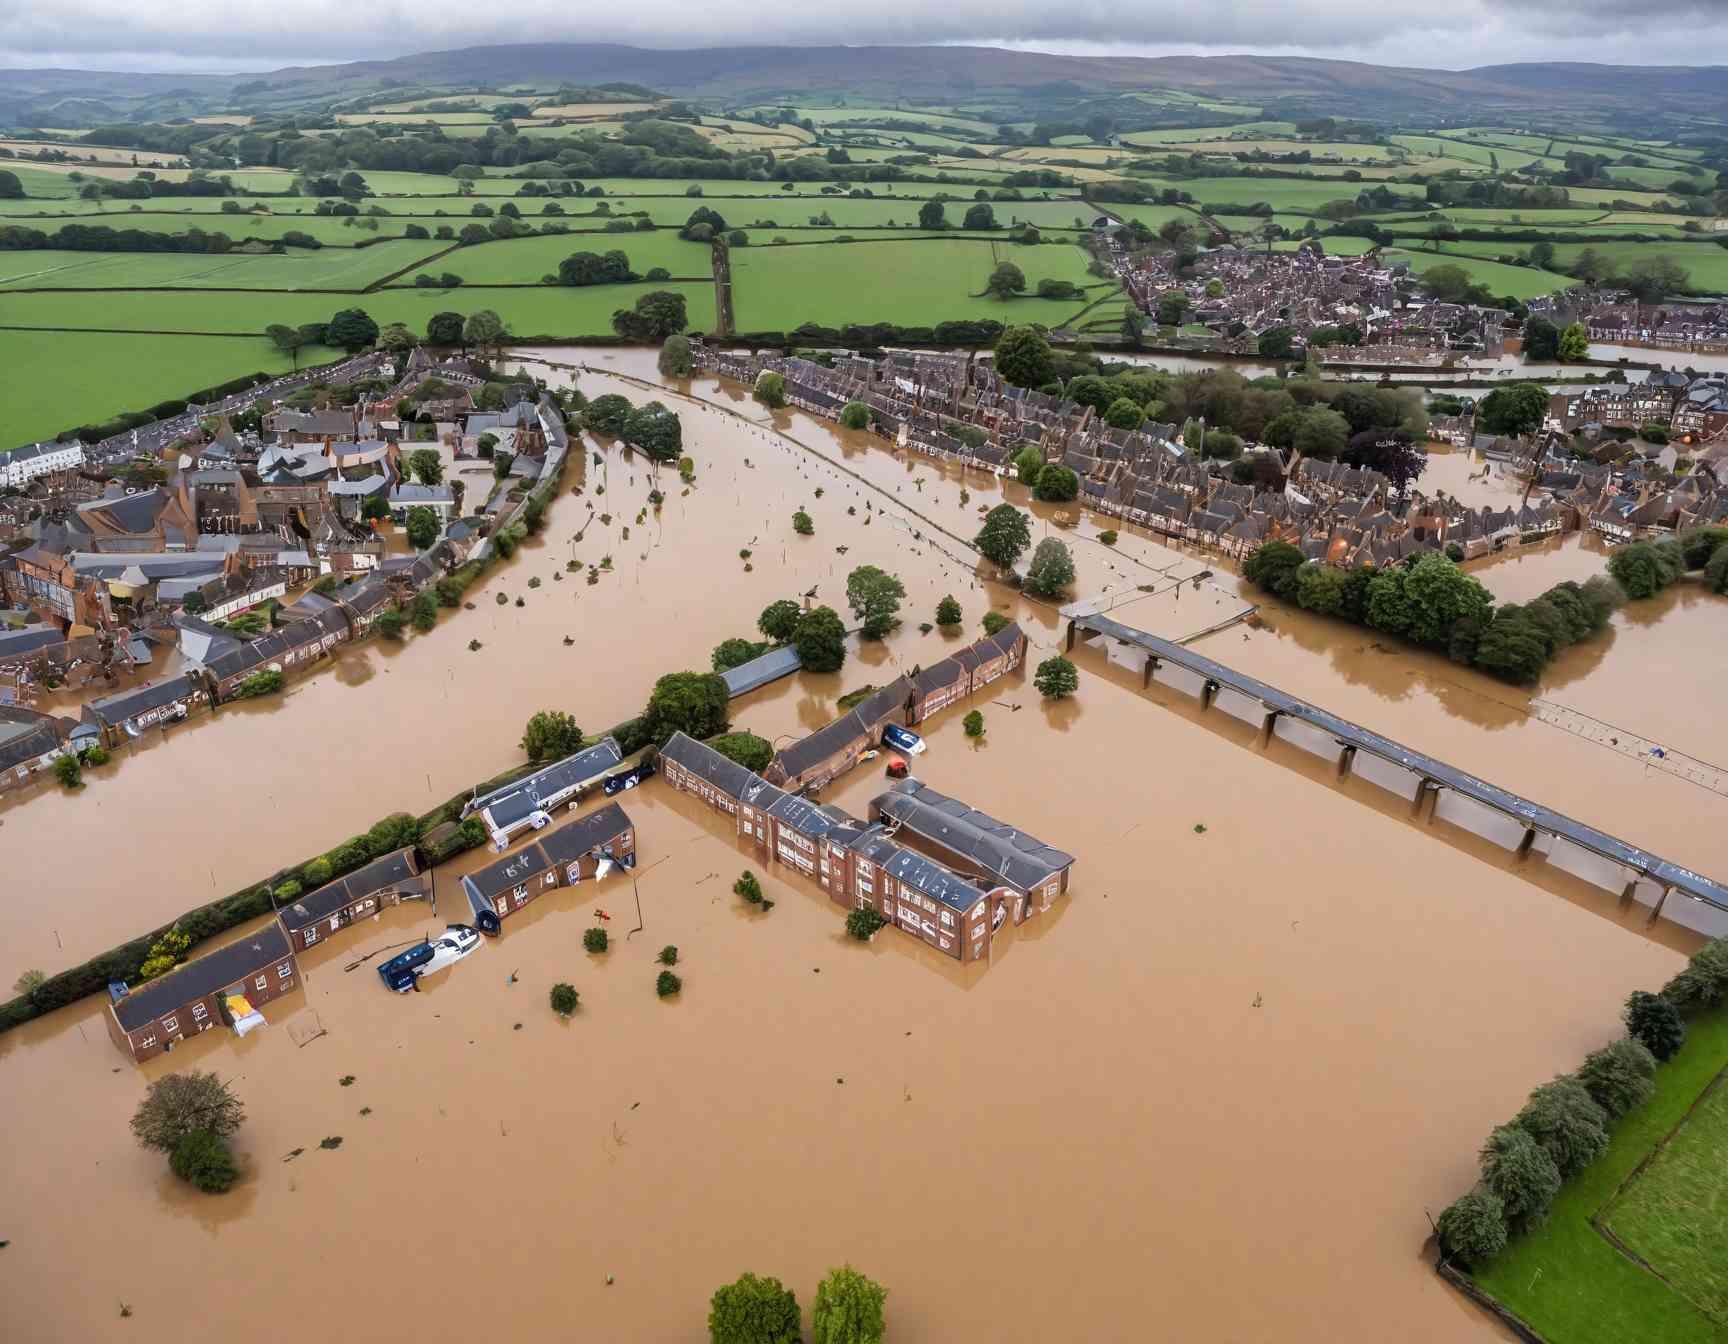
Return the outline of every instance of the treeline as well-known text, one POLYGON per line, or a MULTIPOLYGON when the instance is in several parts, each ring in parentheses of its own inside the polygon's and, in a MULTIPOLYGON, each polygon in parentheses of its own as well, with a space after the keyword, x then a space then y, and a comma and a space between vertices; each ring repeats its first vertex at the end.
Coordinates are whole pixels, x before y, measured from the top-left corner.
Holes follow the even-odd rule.
POLYGON ((1633 991, 1621 1011, 1626 1034, 1586 1056, 1581 1068, 1535 1088, 1517 1116, 1492 1131, 1480 1150, 1480 1183, 1440 1214, 1434 1226, 1443 1255, 1482 1266, 1505 1248, 1510 1237, 1540 1227, 1565 1183, 1588 1168, 1609 1145, 1613 1125, 1650 1100, 1656 1092, 1656 1064, 1672 1059, 1685 1045, 1687 1015, 1720 1007, 1728 995, 1728 939, 1716 939, 1702 947, 1660 992, 1633 991))
POLYGON ((1307 610, 1396 636, 1512 684, 1532 684, 1562 650, 1606 630, 1613 612, 1627 600, 1653 597, 1691 569, 1702 569, 1713 592, 1728 592, 1728 527, 1692 529, 1674 539, 1636 543, 1616 549, 1608 561, 1608 573, 1580 583, 1565 580, 1528 602, 1497 604, 1485 586, 1456 567, 1462 549, 1449 546, 1447 554, 1425 553, 1383 570, 1367 565, 1349 569, 1307 558, 1289 542, 1271 541, 1254 550, 1243 564, 1244 577, 1264 591, 1307 610))
MULTIPOLYGON (((80 195, 88 199, 99 197, 140 200, 156 197, 214 197, 237 195, 236 189, 228 176, 209 177, 195 173, 182 181, 171 181, 158 178, 145 169, 132 179, 124 181, 86 177, 80 187, 80 195)), ((253 191, 251 195, 266 194, 253 191)))
POLYGON ((226 253, 241 245, 255 251, 261 243, 277 254, 289 247, 316 249, 323 245, 319 240, 301 231, 289 231, 276 240, 237 240, 222 232, 208 232, 194 227, 178 234, 106 226, 66 225, 52 233, 24 226, 0 226, 0 251, 25 250, 52 250, 157 253, 226 253))

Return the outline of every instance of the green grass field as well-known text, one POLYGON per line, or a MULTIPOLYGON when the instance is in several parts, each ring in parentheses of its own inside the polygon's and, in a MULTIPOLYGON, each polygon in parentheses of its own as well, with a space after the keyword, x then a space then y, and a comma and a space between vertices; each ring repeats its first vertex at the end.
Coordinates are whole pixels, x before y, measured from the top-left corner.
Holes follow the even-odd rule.
MULTIPOLYGON (((1514 1241, 1487 1266, 1474 1272, 1476 1282, 1553 1344, 1722 1344, 1723 1329, 1681 1294, 1619 1252, 1592 1224, 1643 1160, 1679 1125, 1692 1105, 1728 1063, 1728 1011, 1717 1010, 1692 1022, 1684 1049, 1658 1070, 1656 1096, 1615 1125, 1608 1148, 1592 1165, 1562 1189, 1544 1226, 1514 1241)), ((1716 1144, 1711 1187, 1721 1192, 1722 1129, 1712 1122, 1716 1144)), ((1721 1275, 1721 1226, 1714 1229, 1716 1275, 1721 1275)), ((1712 1230, 1697 1226, 1696 1236, 1708 1239, 1712 1230)), ((1670 1208, 1665 1219, 1679 1214, 1670 1208)))
MULTIPOLYGON (((625 234, 593 233, 541 236, 503 240, 460 248, 434 260, 424 269, 435 275, 451 272, 472 285, 535 284, 547 273, 555 273, 563 259, 577 252, 624 251, 639 275, 657 267, 667 269, 674 278, 698 279, 712 275, 712 249, 706 244, 684 241, 670 230, 625 234)), ((416 271, 392 281, 392 285, 413 285, 416 271)))
POLYGON ((385 289, 368 294, 313 294, 286 292, 268 295, 213 291, 188 292, 16 293, 0 297, 0 328, 25 328, 251 335, 274 323, 292 325, 327 320, 336 310, 359 306, 380 323, 401 322, 417 333, 423 332, 430 315, 445 310, 467 313, 486 308, 498 312, 514 336, 569 340, 611 334, 610 317, 615 309, 631 306, 640 293, 663 288, 685 294, 691 331, 710 331, 714 324, 713 284, 645 284, 577 288, 537 286, 523 288, 385 289))
POLYGON ((1362 189, 1361 184, 1355 183, 1248 177, 1225 177, 1172 182, 1147 182, 1156 187, 1172 186, 1187 192, 1203 205, 1209 202, 1246 205, 1264 201, 1278 211, 1301 213, 1310 212, 1328 202, 1342 199, 1353 200, 1362 189))
POLYGON ((741 249, 732 255, 736 327, 741 331, 789 330, 809 321, 833 326, 882 321, 904 324, 933 324, 948 319, 991 318, 1006 322, 1040 321, 1054 325, 1103 291, 1088 291, 1087 299, 1053 301, 1022 298, 1007 302, 979 296, 999 256, 1020 265, 1032 290, 1042 278, 1068 279, 1078 285, 1100 284, 1086 273, 1088 258, 1080 248, 1060 243, 1033 247, 947 239, 741 249))
POLYGON ((1728 1160, 1728 1089, 1716 1085, 1627 1190, 1614 1203, 1603 1220, 1624 1243, 1694 1305, 1718 1323, 1728 1327, 1728 1186, 1722 1180, 1728 1160))
POLYGON ((1611 242, 1591 244, 1562 244, 1556 246, 1556 265, 1563 268, 1572 265, 1587 246, 1623 267, 1637 260, 1653 256, 1661 256, 1673 261, 1688 272, 1693 287, 1709 292, 1728 292, 1728 250, 1709 242, 1672 242, 1656 243, 1611 242))
MULTIPOLYGON (((126 410, 144 410, 160 401, 253 372, 287 372, 291 362, 262 337, 253 339, 0 331, 0 366, 6 369, 6 395, 0 399, 0 447, 13 447, 53 435, 81 423, 96 423, 126 410)), ((335 357, 335 352, 308 351, 320 359, 335 357)))
MULTIPOLYGON (((1554 292, 1574 283, 1566 277, 1533 268, 1518 267, 1472 256, 1446 252, 1416 251, 1388 248, 1383 254, 1386 262, 1407 260, 1418 275, 1437 265, 1452 264, 1460 266, 1476 281, 1485 285, 1493 296, 1511 295, 1520 299, 1526 299, 1554 292)), ((1477 244, 1478 247, 1492 247, 1494 244, 1477 244)))
POLYGON ((0 252, 0 281, 6 288, 141 289, 164 287, 199 289, 356 290, 435 253, 447 244, 399 240, 382 242, 366 249, 330 248, 309 251, 291 250, 285 254, 123 253, 39 251, 0 252))

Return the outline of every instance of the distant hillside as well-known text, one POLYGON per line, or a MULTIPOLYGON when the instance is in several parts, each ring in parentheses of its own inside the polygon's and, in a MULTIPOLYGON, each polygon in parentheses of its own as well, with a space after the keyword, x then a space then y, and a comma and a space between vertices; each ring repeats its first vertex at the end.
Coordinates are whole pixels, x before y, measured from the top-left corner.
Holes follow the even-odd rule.
POLYGON ((773 98, 811 91, 854 91, 874 96, 962 98, 991 92, 1058 97, 1158 88, 1248 99, 1257 104, 1349 114, 1479 120, 1493 113, 1615 115, 1675 113, 1706 119, 1728 118, 1728 67, 1638 67, 1557 63, 1490 66, 1462 71, 1408 69, 1332 60, 1241 55, 1147 58, 1065 56, 981 47, 746 47, 667 51, 603 44, 541 43, 476 47, 328 66, 296 67, 244 78, 138 75, 56 70, 0 70, 0 113, 74 99, 158 115, 227 97, 236 85, 268 84, 270 91, 300 99, 352 96, 391 85, 458 86, 629 81, 696 97, 773 98))

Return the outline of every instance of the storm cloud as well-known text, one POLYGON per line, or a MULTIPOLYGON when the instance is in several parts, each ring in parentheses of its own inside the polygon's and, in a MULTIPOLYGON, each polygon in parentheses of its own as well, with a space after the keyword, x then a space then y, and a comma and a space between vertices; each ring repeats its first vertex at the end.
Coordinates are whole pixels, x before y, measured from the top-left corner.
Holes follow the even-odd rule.
POLYGON ((1310 56, 1453 69, 1511 62, 1561 60, 1632 64, 1674 62, 1674 53, 1728 50, 1728 18, 1718 0, 1574 0, 1562 10, 1511 0, 1336 0, 1322 4, 1267 0, 1205 5, 1186 0, 1084 0, 1056 6, 999 0, 877 0, 868 6, 740 6, 708 11, 725 17, 721 25, 693 24, 689 0, 638 0, 625 6, 571 5, 562 0, 518 0, 498 9, 461 0, 393 0, 357 5, 348 0, 180 0, 172 5, 140 6, 133 0, 0 0, 0 65, 173 71, 243 71, 381 57, 474 45, 546 41, 611 42, 661 48, 767 45, 970 44, 1081 54, 1144 55, 1249 53, 1310 56), (1647 41, 1651 31, 1687 34, 1683 43, 1647 41))

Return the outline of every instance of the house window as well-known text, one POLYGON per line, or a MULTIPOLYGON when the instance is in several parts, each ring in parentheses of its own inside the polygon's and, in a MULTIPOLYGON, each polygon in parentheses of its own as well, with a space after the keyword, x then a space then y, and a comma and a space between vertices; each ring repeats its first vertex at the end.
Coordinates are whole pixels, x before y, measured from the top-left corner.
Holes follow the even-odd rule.
POLYGON ((136 1048, 141 1050, 153 1047, 157 1041, 157 1037, 153 1034, 140 1038, 136 1048))
POLYGON ((207 1007, 202 1003, 193 1004, 192 1012, 194 1019, 203 1019, 207 1014, 207 1007))
POLYGON ((557 876, 555 871, 549 871, 545 874, 544 881, 544 886, 554 886, 557 882, 557 876))
POLYGON ((255 979, 255 987, 259 990, 265 990, 268 986, 267 975, 260 974, 255 979))
POLYGON ((952 913, 947 910, 943 910, 940 915, 942 924, 951 928, 954 926, 954 919, 952 913))
POLYGON ((528 889, 526 884, 518 884, 514 889, 514 895, 518 900, 527 898, 528 893, 528 889))
POLYGON ((308 946, 316 942, 318 938, 318 934, 315 926, 306 928, 303 934, 303 941, 308 946))
POLYGON ((286 979, 292 974, 292 963, 283 963, 278 965, 278 973, 279 979, 286 979))
POLYGON ((178 1030, 177 1016, 169 1016, 162 1019, 162 1029, 166 1032, 173 1032, 178 1030))

